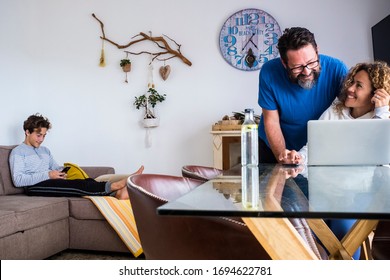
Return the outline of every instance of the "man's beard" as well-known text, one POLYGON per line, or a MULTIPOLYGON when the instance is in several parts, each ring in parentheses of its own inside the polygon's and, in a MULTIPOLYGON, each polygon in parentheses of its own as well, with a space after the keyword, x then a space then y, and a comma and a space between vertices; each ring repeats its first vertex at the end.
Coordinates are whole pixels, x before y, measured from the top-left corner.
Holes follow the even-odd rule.
POLYGON ((312 73, 309 75, 313 75, 313 79, 311 80, 303 80, 299 79, 302 78, 307 77, 301 73, 296 77, 292 77, 290 73, 290 78, 292 82, 296 83, 304 89, 312 89, 316 83, 319 77, 320 71, 312 70, 312 73))

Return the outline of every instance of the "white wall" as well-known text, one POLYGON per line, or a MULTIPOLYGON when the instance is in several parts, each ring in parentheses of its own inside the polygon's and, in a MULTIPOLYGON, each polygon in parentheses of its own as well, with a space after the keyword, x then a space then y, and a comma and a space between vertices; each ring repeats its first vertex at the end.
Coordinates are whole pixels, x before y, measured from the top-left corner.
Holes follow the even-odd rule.
MULTIPOLYGON (((341 58, 350 66, 358 62, 372 59, 371 27, 390 13, 390 0, 337 0, 319 1, 305 0, 256 0, 208 0, 141 0, 0 0, 0 86, 1 104, 0 115, 1 123, 0 144, 6 145, 22 142, 24 138, 22 123, 28 115, 39 112, 48 117, 54 124, 44 144, 50 147, 59 164, 68 161, 84 165, 109 165, 115 167, 118 173, 125 173, 136 169, 141 163, 146 166, 145 172, 180 174, 180 167, 185 164, 212 165, 211 125, 226 114, 249 107, 254 107, 257 113, 262 112, 257 104, 257 82, 258 72, 245 72, 234 69, 223 60, 218 47, 218 37, 221 26, 231 14, 244 8, 259 8, 271 14, 279 23, 282 29, 292 26, 305 26, 315 33, 321 52, 341 58), (132 106, 134 96, 146 92, 148 56, 132 56, 133 67, 128 84, 124 83, 125 76, 118 64, 125 54, 110 44, 105 45, 107 66, 103 68, 98 67, 100 52, 100 25, 91 17, 93 12, 105 23, 107 37, 125 45, 136 33, 153 31, 153 35, 166 34, 181 44, 183 53, 194 65, 189 67, 176 58, 166 63, 172 66, 172 72, 167 81, 162 81, 157 72, 162 63, 156 63, 154 79, 159 92, 167 94, 167 100, 159 106, 161 125, 151 131, 152 147, 145 147, 146 130, 139 125, 142 114, 132 106)), ((146 42, 142 49, 150 47, 146 42)))

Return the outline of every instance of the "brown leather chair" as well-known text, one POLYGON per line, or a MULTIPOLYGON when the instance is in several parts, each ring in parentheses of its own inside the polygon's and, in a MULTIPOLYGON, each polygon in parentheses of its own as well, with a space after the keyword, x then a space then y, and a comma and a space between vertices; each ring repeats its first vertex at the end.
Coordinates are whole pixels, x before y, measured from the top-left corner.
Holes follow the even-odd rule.
POLYGON ((380 221, 377 226, 374 232, 374 234, 372 242, 372 249, 371 254, 372 252, 372 258, 375 260, 390 260, 390 221, 380 221))
POLYGON ((212 179, 218 176, 218 175, 222 174, 223 170, 211 167, 195 165, 186 165, 182 167, 182 176, 184 177, 196 179, 204 181, 207 181, 212 179))
POLYGON ((271 259, 267 253, 242 221, 221 217, 198 217, 176 216, 161 216, 156 214, 156 208, 188 192, 202 183, 201 181, 188 178, 165 175, 141 174, 129 177, 127 187, 144 253, 146 259, 161 260, 167 259, 172 260, 187 260, 198 259, 203 260, 234 259, 271 259))
MULTIPOLYGON (((292 224, 301 236, 306 242, 315 254, 321 259, 327 259, 328 256, 324 248, 320 245, 316 241, 310 228, 306 220, 307 219, 293 218, 289 218, 290 223, 292 224)), ((182 173, 183 177, 198 179, 203 181, 207 181, 212 179, 223 173, 223 170, 205 166, 193 165, 186 165, 182 167, 182 173)))

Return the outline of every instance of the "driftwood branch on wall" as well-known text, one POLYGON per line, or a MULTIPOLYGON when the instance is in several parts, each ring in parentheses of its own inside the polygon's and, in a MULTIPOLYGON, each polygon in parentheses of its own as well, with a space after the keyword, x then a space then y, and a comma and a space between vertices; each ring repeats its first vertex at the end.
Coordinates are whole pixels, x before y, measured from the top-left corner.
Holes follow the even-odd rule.
POLYGON ((104 25, 102 21, 98 18, 97 18, 95 14, 91 14, 100 24, 101 28, 102 36, 100 36, 101 39, 110 43, 115 46, 119 49, 124 49, 128 48, 133 45, 143 41, 151 41, 155 43, 162 51, 158 52, 154 52, 144 51, 135 53, 128 51, 124 52, 135 55, 148 54, 152 56, 152 61, 154 60, 165 61, 176 57, 182 60, 186 64, 190 66, 192 65, 192 62, 187 59, 181 52, 181 45, 172 39, 165 35, 155 37, 142 32, 132 37, 130 42, 124 45, 119 44, 106 37, 104 29, 104 25), (171 47, 165 38, 166 38, 173 42, 177 46, 176 50, 171 47), (167 58, 159 58, 165 55, 172 55, 167 58))

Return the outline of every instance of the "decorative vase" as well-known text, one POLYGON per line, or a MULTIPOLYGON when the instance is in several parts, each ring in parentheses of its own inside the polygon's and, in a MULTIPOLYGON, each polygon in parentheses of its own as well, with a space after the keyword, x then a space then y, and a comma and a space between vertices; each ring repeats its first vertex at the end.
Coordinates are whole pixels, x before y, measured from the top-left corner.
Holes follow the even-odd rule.
POLYGON ((122 67, 122 68, 124 72, 130 72, 131 70, 131 64, 127 64, 122 67))
POLYGON ((159 119, 157 118, 147 118, 143 119, 143 124, 145 128, 150 128, 159 126, 159 119))

